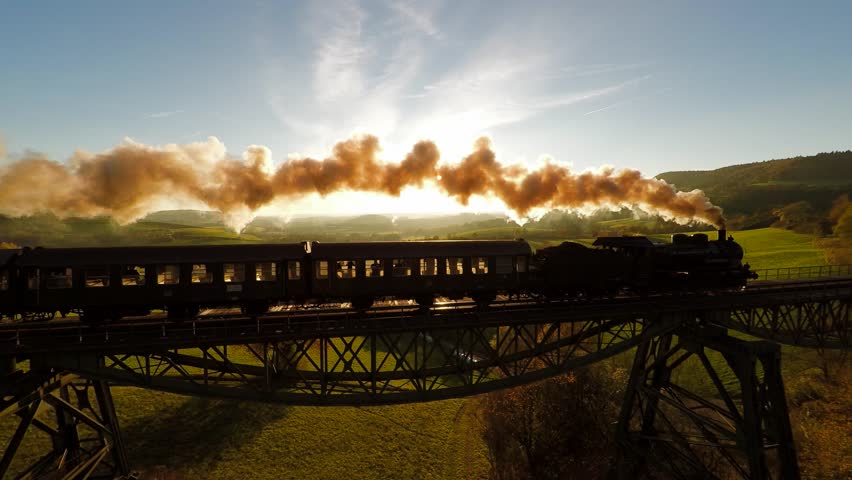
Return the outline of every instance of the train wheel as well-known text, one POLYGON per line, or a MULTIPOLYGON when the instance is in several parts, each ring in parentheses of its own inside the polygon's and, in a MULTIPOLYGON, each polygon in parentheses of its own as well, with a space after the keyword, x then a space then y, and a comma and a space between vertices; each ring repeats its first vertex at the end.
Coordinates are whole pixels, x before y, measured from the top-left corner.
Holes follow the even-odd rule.
POLYGON ((187 307, 183 305, 169 305, 166 307, 167 313, 167 318, 172 321, 176 322, 180 322, 187 317, 187 307))
POLYGON ((104 323, 106 320, 106 312, 99 310, 83 310, 80 315, 80 321, 85 324, 90 325, 98 325, 104 323))
POLYGON ((494 293, 486 292, 481 292, 473 295, 472 298, 479 308, 486 308, 495 300, 496 296, 494 293))
POLYGON ((415 302, 423 309, 427 309, 432 307, 434 303, 434 295, 422 295, 415 298, 415 302))
POLYGON ((354 297, 351 302, 353 308, 358 311, 365 311, 372 307, 374 301, 373 297, 369 296, 364 296, 360 297, 354 297))
POLYGON ((241 308, 242 312, 248 315, 259 315, 267 313, 269 309, 269 304, 264 301, 253 301, 244 303, 241 308))

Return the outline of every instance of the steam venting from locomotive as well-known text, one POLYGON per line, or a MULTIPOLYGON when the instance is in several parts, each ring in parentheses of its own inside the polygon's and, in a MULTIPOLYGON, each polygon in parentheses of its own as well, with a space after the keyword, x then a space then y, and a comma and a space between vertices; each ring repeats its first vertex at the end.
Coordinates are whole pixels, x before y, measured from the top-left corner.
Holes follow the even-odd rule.
POLYGON ((376 136, 360 135, 337 143, 328 157, 322 160, 304 157, 289 159, 274 170, 270 150, 263 146, 250 146, 239 159, 228 155, 223 144, 213 136, 204 142, 154 147, 127 140, 110 150, 96 154, 78 150, 67 163, 56 162, 37 153, 28 153, 0 170, 0 212, 17 216, 47 210, 61 216, 110 215, 122 222, 131 221, 157 209, 158 202, 164 198, 203 204, 220 211, 228 218, 242 218, 276 199, 316 193, 323 196, 342 191, 376 192, 396 196, 405 188, 433 185, 463 205, 474 195, 496 197, 521 218, 537 208, 633 207, 685 224, 698 221, 723 228, 722 210, 711 203, 702 191, 681 192, 662 180, 645 177, 637 170, 604 167, 596 171, 572 172, 569 167, 552 162, 532 171, 521 165, 504 164, 498 161, 489 139, 485 137, 476 140, 473 152, 457 163, 439 163, 440 153, 434 142, 427 140, 417 142, 400 163, 385 163, 379 159, 380 145, 376 136))

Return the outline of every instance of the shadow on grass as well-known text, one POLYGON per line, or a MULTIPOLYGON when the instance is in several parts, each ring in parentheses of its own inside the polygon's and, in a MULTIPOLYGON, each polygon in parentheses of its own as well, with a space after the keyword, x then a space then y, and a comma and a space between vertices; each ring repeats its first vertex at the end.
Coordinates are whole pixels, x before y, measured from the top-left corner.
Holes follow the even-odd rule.
POLYGON ((222 460, 224 452, 249 442, 268 424, 285 417, 289 411, 287 406, 244 401, 191 398, 166 415, 141 418, 122 426, 122 432, 131 465, 138 467, 165 465, 171 468, 212 465, 222 460))

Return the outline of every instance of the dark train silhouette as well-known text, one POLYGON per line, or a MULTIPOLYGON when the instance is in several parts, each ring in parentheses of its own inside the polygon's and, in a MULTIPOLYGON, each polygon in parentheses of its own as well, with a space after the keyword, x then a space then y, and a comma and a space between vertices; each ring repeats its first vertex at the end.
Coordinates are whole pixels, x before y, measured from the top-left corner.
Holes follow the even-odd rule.
POLYGON ((0 311, 5 317, 24 320, 53 318, 56 313, 78 312, 83 321, 95 322, 148 313, 151 309, 166 309, 170 318, 179 319, 196 316, 201 308, 212 306, 240 306, 247 314, 261 314, 277 303, 307 303, 350 302, 355 310, 367 310, 379 298, 412 299, 426 309, 440 296, 455 299, 468 297, 484 307, 500 295, 525 295, 548 300, 612 295, 743 287, 754 274, 742 263, 743 249, 721 229, 718 240, 709 240, 705 234, 674 235, 671 243, 656 243, 644 237, 601 237, 590 248, 571 241, 533 253, 526 241, 430 241, 351 243, 306 242, 294 244, 91 248, 29 248, 0 251, 0 311))

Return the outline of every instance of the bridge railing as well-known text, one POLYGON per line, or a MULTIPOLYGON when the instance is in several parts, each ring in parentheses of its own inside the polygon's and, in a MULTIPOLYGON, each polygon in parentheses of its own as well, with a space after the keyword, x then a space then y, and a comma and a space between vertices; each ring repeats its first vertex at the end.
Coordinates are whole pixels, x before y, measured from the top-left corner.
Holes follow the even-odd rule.
POLYGON ((852 276, 852 264, 846 264, 844 265, 825 265, 761 269, 752 270, 759 275, 757 280, 787 280, 817 278, 824 278, 852 276))

